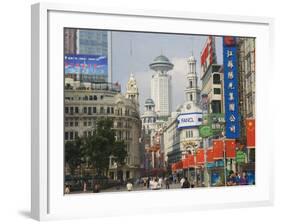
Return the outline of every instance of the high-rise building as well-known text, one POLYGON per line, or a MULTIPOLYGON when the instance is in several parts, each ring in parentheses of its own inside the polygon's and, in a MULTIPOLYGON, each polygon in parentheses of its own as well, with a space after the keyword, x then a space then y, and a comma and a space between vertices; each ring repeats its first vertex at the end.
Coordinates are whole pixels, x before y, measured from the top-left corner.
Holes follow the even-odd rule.
POLYGON ((76 54, 76 37, 77 29, 71 28, 65 28, 64 31, 64 53, 67 54, 76 54))
POLYGON ((96 30, 78 29, 77 32, 77 54, 94 55, 108 56, 108 45, 110 36, 110 32, 106 31, 96 30))
POLYGON ((172 70, 174 66, 165 55, 161 55, 157 57, 156 57, 152 63, 148 66, 155 72, 152 76, 151 83, 151 97, 153 100, 155 104, 155 110, 157 114, 160 118, 166 118, 170 115, 171 109, 171 99, 172 95, 171 84, 171 77, 168 73, 168 71, 172 70))

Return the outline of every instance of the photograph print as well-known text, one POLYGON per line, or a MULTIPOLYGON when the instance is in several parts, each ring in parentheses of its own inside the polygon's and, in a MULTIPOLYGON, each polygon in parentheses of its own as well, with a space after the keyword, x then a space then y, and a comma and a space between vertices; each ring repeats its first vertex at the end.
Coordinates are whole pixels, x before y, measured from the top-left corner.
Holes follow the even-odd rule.
POLYGON ((204 35, 101 30, 77 28, 64 28, 64 120, 64 194, 149 191, 188 190, 195 188, 228 187, 240 187, 255 184, 255 37, 213 36, 204 35))

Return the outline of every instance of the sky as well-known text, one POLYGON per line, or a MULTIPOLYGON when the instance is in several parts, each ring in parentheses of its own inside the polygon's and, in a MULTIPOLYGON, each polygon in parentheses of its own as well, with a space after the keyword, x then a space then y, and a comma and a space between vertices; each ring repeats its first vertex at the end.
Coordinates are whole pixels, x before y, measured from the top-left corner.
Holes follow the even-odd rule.
MULTIPOLYGON (((133 73, 136 79, 140 95, 139 99, 141 112, 143 112, 144 103, 145 99, 150 98, 150 81, 152 77, 153 71, 149 69, 149 64, 158 56, 162 54, 169 58, 170 62, 174 64, 174 69, 168 72, 172 77, 172 111, 175 111, 177 107, 184 102, 184 90, 187 82, 185 76, 187 72, 187 59, 193 54, 198 63, 196 67, 199 82, 199 86, 201 84, 199 76, 200 76, 200 55, 208 36, 191 35, 165 34, 153 33, 131 32, 118 32, 112 31, 112 81, 114 82, 118 81, 121 85, 122 91, 125 94, 127 82, 131 73, 133 73)), ((222 64, 222 37, 216 37, 216 46, 217 60, 218 64, 222 64)))

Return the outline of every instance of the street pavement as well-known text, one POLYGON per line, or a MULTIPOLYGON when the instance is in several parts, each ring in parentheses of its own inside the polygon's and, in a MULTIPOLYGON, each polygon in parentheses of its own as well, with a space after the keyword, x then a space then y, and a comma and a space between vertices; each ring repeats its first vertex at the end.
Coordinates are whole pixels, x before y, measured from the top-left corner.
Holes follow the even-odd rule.
MULTIPOLYGON (((114 187, 109 188, 100 190, 100 193, 107 192, 126 192, 128 191, 126 187, 127 186, 120 186, 120 188, 114 187)), ((153 189, 147 189, 147 187, 142 184, 134 184, 133 187, 132 191, 150 191, 153 189)), ((170 189, 180 189, 180 183, 173 183, 171 184, 170 185, 170 189)), ((74 192, 70 192, 70 194, 87 193, 92 193, 92 191, 85 191, 87 192, 80 191, 76 191, 74 192)), ((165 188, 165 184, 162 186, 163 187, 157 190, 170 190, 165 188)))

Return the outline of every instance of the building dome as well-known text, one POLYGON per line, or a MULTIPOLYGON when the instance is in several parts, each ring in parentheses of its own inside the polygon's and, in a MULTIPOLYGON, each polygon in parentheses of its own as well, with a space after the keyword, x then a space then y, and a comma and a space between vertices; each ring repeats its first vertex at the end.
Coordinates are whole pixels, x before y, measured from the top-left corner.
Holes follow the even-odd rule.
POLYGON ((145 104, 146 106, 149 105, 155 105, 154 101, 150 98, 149 98, 145 100, 145 104))
POLYGON ((173 69, 174 65, 171 63, 167 57, 163 55, 158 55, 160 56, 157 56, 149 66, 150 68, 151 69, 155 71, 162 71, 160 72, 168 71, 172 69, 173 69))

